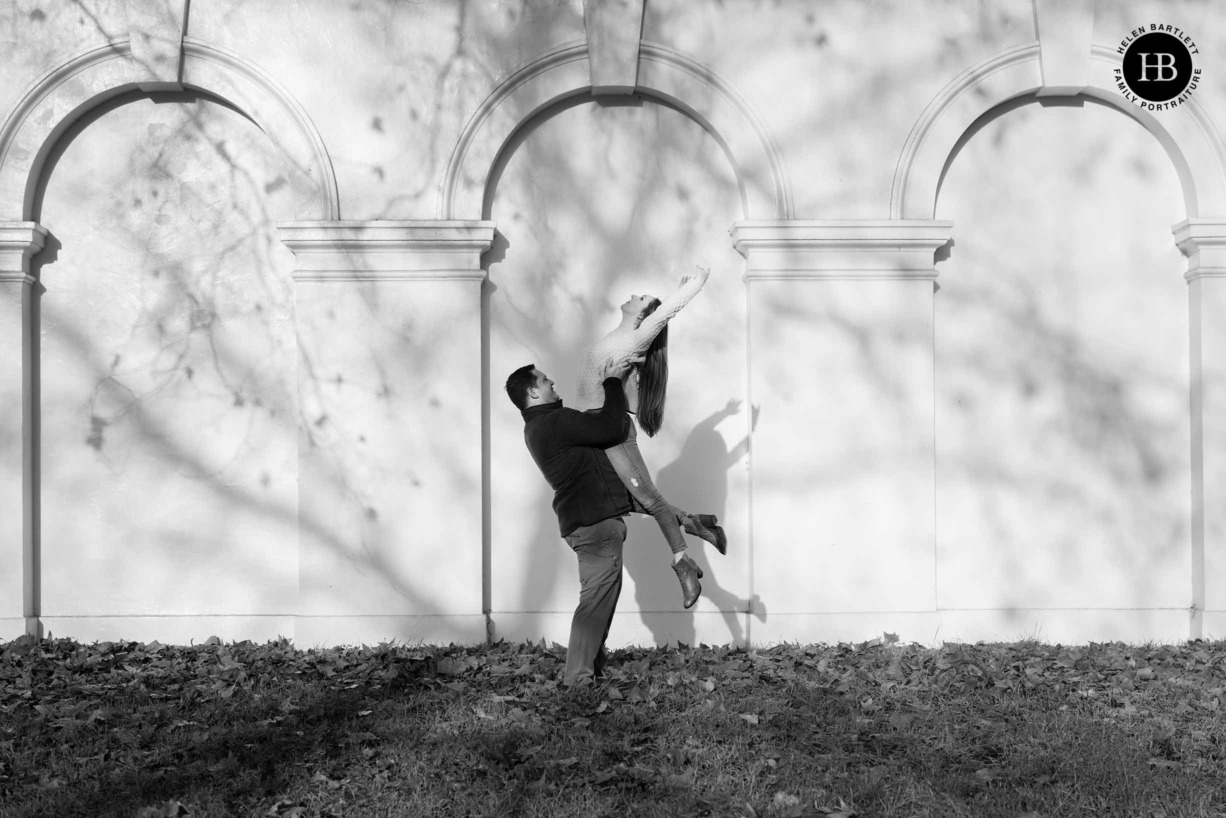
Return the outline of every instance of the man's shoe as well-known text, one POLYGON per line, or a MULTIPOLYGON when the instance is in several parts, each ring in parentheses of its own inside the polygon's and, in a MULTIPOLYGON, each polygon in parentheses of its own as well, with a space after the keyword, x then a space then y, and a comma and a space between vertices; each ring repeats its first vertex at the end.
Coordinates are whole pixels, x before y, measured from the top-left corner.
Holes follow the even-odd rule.
POLYGON ((701 538, 710 543, 718 550, 721 555, 725 555, 727 547, 727 538, 723 529, 719 526, 716 515, 710 514, 690 514, 686 519, 689 524, 685 526, 686 532, 701 538))
POLYGON ((701 570, 695 562, 688 555, 673 564, 673 569, 679 579, 683 593, 683 606, 687 609, 693 606, 699 597, 702 589, 699 580, 703 575, 701 570))

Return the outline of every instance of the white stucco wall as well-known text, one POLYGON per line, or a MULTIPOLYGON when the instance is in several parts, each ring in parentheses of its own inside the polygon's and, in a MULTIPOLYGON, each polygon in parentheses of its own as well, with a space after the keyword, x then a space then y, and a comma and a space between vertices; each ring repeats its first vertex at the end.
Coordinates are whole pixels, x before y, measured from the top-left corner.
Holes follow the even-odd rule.
POLYGON ((1226 10, 1205 2, 924 1, 742 2, 646 0, 640 22, 573 0, 336 3, 331 0, 59 3, 17 0, 0 12, 0 584, 0 637, 40 628, 83 638, 293 637, 304 643, 564 637, 576 595, 575 570, 501 384, 514 367, 535 361, 571 398, 578 350, 612 327, 628 294, 665 292, 697 262, 714 269, 709 287, 673 322, 667 427, 641 448, 670 500, 724 519, 732 547, 727 558, 699 546, 707 596, 685 613, 653 522, 631 521, 626 586, 614 642, 866 639, 886 629, 909 639, 1173 639, 1226 633, 1226 439, 1223 435, 1226 241, 1226 10), (1172 23, 1195 37, 1202 76, 1192 104, 1174 112, 1137 113, 1111 85, 1112 52, 1131 28, 1151 22, 1172 23), (589 50, 638 41, 638 54, 602 62, 634 95, 591 98, 589 50))
POLYGON ((107 111, 72 137, 49 177, 38 218, 53 234, 59 249, 40 258, 41 508, 42 618, 53 632, 72 631, 75 617, 137 617, 138 621, 114 629, 156 636, 160 626, 145 624, 148 617, 240 616, 271 637, 288 626, 297 602, 298 529, 294 311, 287 253, 271 226, 288 214, 280 159, 252 123, 216 103, 137 100, 107 111))

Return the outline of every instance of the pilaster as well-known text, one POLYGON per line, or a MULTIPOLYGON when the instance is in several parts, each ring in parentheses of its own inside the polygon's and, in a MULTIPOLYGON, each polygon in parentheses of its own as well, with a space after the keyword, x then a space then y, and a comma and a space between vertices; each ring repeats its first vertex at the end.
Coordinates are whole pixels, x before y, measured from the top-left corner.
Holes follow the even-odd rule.
POLYGON ((767 621, 754 625, 754 641, 812 641, 848 637, 833 630, 834 614, 855 614, 860 622, 907 627, 912 638, 929 638, 935 622, 934 417, 933 328, 934 252, 951 238, 951 221, 774 221, 737 223, 732 230, 735 247, 745 257, 749 330, 750 403, 761 410, 751 443, 753 575, 754 588, 771 588, 767 621))
POLYGON ((48 232, 34 222, 0 224, 0 405, 6 408, 0 415, 0 640, 13 638, 24 633, 38 634, 38 573, 36 496, 37 452, 37 397, 35 373, 37 362, 37 335, 35 329, 35 279, 30 273, 30 258, 44 246, 48 232))
POLYGON ((1226 506, 1221 502, 1226 493, 1226 219, 1190 219, 1173 226, 1177 246, 1188 259, 1189 315, 1190 339, 1192 500, 1192 620, 1190 637, 1226 637, 1226 506))
POLYGON ((293 253, 299 348, 300 597, 294 637, 302 645, 384 641, 475 642, 487 636, 483 608, 482 459, 481 254, 493 243, 492 222, 448 221, 312 222, 280 225, 281 240, 293 253))

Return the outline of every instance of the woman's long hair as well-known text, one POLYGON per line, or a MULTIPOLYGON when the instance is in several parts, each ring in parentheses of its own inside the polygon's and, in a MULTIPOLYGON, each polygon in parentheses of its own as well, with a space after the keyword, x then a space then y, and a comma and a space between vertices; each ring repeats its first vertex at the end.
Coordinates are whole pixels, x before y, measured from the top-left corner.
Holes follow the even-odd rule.
MULTIPOLYGON (((668 327, 666 323, 648 348, 644 362, 639 366, 639 404, 637 414, 639 425, 648 436, 654 436, 662 426, 665 404, 668 375, 667 350, 668 336, 668 327)), ((652 298, 644 309, 640 317, 640 322, 657 309, 661 303, 660 299, 652 298)))

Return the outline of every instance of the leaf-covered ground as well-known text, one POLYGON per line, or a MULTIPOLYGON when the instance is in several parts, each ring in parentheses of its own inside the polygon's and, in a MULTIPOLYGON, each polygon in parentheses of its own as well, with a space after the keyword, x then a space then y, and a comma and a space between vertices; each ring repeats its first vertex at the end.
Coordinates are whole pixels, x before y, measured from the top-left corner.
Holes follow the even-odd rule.
POLYGON ((1226 816, 1226 643, 1149 646, 952 645, 935 650, 877 640, 863 645, 788 646, 752 651, 708 647, 617 652, 605 685, 568 692, 556 684, 564 656, 558 646, 500 644, 473 648, 400 646, 302 651, 287 643, 209 643, 193 647, 23 639, 0 645, 0 816, 622 816, 1226 816))

